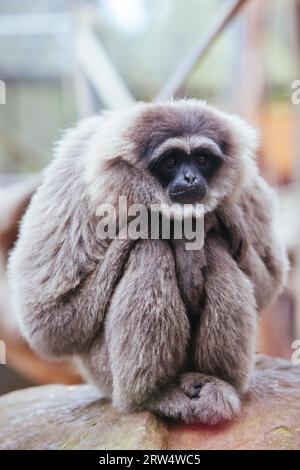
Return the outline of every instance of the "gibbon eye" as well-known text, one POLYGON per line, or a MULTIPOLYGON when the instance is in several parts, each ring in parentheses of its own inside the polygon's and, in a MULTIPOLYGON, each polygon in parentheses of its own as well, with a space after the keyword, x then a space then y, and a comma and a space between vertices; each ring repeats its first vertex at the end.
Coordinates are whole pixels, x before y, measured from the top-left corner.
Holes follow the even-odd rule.
POLYGON ((166 161, 166 167, 170 169, 176 166, 177 162, 176 161, 173 157, 169 157, 166 161))
POLYGON ((198 163, 203 166, 207 164, 207 157, 203 155, 199 155, 197 159, 198 163))

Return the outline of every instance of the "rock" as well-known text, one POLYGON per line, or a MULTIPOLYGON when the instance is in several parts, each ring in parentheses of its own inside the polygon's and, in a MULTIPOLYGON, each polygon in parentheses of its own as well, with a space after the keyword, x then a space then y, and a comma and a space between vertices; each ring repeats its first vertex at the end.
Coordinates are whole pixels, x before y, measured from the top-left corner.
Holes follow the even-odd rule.
POLYGON ((72 386, 56 385, 29 388, 24 391, 18 391, 7 394, 0 399, 0 449, 74 449, 79 450, 126 449, 160 449, 165 447, 166 434, 164 425, 154 416, 147 412, 122 415, 112 408, 110 403, 104 399, 99 398, 99 393, 91 385, 76 385, 72 386))
POLYGON ((42 386, 10 393, 0 398, 0 449, 94 449, 101 450, 122 449, 141 449, 145 450, 174 449, 200 450, 209 449, 300 449, 300 366, 296 366, 285 360, 260 356, 257 363, 257 370, 252 380, 250 390, 244 400, 241 415, 232 422, 212 427, 201 425, 189 425, 168 423, 147 412, 120 415, 105 399, 99 397, 99 393, 90 385, 65 386, 61 385, 42 386))
POLYGON ((250 390, 244 400, 240 416, 233 421, 213 427, 198 425, 189 426, 181 424, 171 426, 169 434, 169 449, 185 449, 192 450, 196 449, 241 450, 293 450, 300 449, 300 366, 293 365, 288 360, 270 358, 266 356, 259 356, 256 365, 257 369, 251 382, 250 390))

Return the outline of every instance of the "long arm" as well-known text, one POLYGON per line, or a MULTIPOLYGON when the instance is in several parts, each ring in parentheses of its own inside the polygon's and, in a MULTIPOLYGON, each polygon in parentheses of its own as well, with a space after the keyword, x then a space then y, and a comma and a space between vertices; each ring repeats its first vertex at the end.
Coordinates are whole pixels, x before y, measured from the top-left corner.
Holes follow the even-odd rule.
POLYGON ((21 225, 20 236, 10 259, 9 268, 11 291, 17 319, 21 332, 38 353, 53 356, 68 355, 82 350, 89 345, 101 326, 106 307, 116 283, 121 275, 131 242, 114 240, 108 251, 108 244, 96 238, 97 218, 83 180, 84 155, 90 137, 95 131, 99 117, 85 122, 67 135, 60 145, 57 157, 46 171, 43 181, 33 199, 21 225))
POLYGON ((274 207, 274 196, 270 188, 261 178, 257 178, 255 186, 246 192, 241 203, 244 219, 246 222, 250 240, 249 249, 241 263, 241 267, 253 282, 254 286, 258 310, 260 311, 269 305, 285 285, 288 268, 288 261, 286 253, 283 247, 277 238, 276 234, 273 227, 274 207))
POLYGON ((253 283, 258 311, 264 309, 274 298, 278 294, 285 283, 288 264, 286 255, 273 230, 273 215, 274 197, 268 185, 259 177, 257 177, 254 185, 245 190, 238 204, 226 205, 218 214, 220 222, 226 229, 229 239, 229 244, 232 254, 235 258, 244 272, 249 276, 253 283))

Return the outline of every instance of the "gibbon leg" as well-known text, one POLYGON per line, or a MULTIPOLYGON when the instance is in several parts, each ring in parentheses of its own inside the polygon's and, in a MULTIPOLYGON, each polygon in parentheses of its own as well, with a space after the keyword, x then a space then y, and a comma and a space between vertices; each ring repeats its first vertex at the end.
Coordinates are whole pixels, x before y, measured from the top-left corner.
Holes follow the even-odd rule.
POLYGON ((177 378, 185 363, 189 336, 189 323, 176 281, 174 261, 171 250, 166 242, 160 240, 138 241, 132 251, 124 274, 113 296, 110 308, 107 315, 105 335, 108 346, 113 385, 113 404, 122 411, 147 408, 165 415, 179 418, 190 414, 192 408, 191 401, 180 389, 178 385, 169 385, 177 378), (165 392, 160 391, 166 387, 165 392), (172 404, 172 400, 177 402, 172 404))
POLYGON ((256 312, 256 304, 252 284, 247 277, 239 268, 228 252, 222 241, 214 237, 206 242, 207 262, 208 267, 205 278, 205 305, 201 315, 195 345, 195 374, 185 374, 180 378, 181 388, 198 403, 198 420, 212 424, 231 418, 239 411, 239 394, 245 391, 254 365, 257 327, 256 312))

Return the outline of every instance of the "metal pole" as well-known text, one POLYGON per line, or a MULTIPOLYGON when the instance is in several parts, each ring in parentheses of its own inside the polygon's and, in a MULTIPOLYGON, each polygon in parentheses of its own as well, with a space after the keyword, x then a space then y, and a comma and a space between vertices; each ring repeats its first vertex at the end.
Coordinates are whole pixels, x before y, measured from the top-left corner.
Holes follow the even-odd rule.
POLYGON ((155 98, 157 100, 164 100, 176 95, 187 79, 199 61, 204 56, 218 36, 237 15, 241 9, 249 0, 235 0, 225 6, 224 10, 221 12, 216 21, 207 32, 204 37, 200 39, 178 67, 172 76, 163 87, 155 98))

